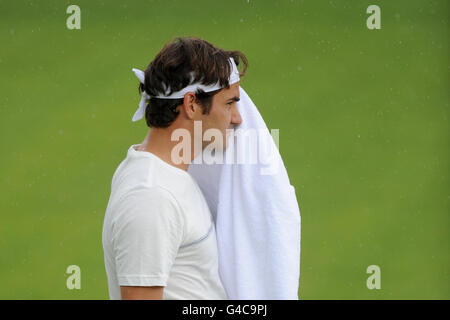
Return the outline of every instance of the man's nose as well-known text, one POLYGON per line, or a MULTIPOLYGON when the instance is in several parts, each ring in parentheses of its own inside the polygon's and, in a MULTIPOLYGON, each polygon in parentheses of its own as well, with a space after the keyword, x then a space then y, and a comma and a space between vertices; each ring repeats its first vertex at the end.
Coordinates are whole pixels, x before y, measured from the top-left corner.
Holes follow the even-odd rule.
POLYGON ((241 124, 242 120, 241 116, 239 112, 236 104, 235 104, 232 110, 232 114, 231 121, 232 124, 237 125, 241 124))

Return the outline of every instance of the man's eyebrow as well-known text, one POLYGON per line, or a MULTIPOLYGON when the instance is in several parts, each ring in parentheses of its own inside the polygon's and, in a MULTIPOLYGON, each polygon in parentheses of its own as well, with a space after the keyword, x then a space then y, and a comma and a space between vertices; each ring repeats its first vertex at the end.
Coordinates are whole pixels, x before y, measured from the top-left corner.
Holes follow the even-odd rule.
POLYGON ((233 97, 227 100, 227 102, 230 101, 236 101, 236 102, 240 100, 240 98, 236 96, 233 97))

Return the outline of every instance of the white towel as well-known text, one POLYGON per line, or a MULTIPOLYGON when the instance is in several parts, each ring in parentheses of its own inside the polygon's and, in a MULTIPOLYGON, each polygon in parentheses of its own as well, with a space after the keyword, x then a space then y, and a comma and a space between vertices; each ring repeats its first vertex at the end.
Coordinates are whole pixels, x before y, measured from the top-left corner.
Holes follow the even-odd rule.
MULTIPOLYGON (((229 299, 255 299, 259 300, 272 299, 298 299, 298 293, 300 274, 300 254, 301 218, 294 187, 290 183, 283 161, 262 117, 254 104, 244 90, 240 87, 240 101, 236 104, 243 122, 236 128, 249 129, 260 129, 265 133, 262 141, 273 148, 273 155, 268 165, 266 158, 264 163, 250 164, 190 164, 188 171, 197 182, 202 190, 215 220, 217 236, 219 260, 219 273, 229 299)), ((235 143, 230 145, 225 154, 233 151, 235 155, 249 145, 234 137, 235 143)))

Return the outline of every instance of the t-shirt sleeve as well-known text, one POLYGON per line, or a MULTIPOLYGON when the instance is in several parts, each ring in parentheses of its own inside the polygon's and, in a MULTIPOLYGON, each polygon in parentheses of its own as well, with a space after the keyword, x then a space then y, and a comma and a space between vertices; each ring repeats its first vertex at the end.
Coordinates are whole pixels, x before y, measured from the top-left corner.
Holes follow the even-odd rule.
POLYGON ((170 192, 160 187, 156 187, 143 190, 134 191, 127 195, 120 205, 120 213, 114 224, 113 244, 118 281, 120 286, 166 286, 170 271, 184 237, 184 221, 180 207, 170 192))

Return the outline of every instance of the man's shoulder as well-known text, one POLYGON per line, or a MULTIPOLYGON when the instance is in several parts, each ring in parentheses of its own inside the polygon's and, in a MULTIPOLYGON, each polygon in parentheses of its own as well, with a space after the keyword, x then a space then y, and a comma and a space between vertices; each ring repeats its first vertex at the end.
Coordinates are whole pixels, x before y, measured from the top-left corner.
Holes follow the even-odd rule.
POLYGON ((151 191, 162 196, 170 196, 178 198, 192 188, 192 178, 188 172, 181 172, 181 169, 172 170, 166 166, 162 165, 159 161, 155 161, 151 158, 139 158, 138 161, 129 161, 123 165, 119 166, 114 175, 113 180, 112 187, 118 191, 118 195, 122 196, 127 193, 139 191, 145 193, 151 191))
POLYGON ((125 194, 115 208, 112 208, 112 212, 114 224, 121 225, 131 224, 136 225, 142 224, 142 226, 162 220, 173 221, 178 221, 177 224, 183 225, 185 220, 183 210, 179 202, 173 193, 165 188, 160 186, 142 186, 130 190, 125 194))
POLYGON ((129 190, 124 198, 124 200, 138 204, 152 205, 156 205, 165 204, 169 203, 175 206, 179 207, 177 197, 174 192, 164 186, 160 185, 153 185, 149 186, 143 185, 139 185, 129 190))

